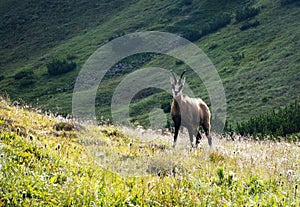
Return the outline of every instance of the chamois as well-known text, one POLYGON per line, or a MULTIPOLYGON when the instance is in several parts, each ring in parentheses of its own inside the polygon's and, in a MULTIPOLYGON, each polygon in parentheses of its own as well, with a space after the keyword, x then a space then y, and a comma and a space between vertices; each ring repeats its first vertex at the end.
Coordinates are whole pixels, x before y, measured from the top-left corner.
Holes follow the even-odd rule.
POLYGON ((181 73, 180 78, 177 82, 174 72, 171 69, 171 75, 170 80, 172 87, 173 99, 171 109, 171 116, 175 126, 175 130, 174 137, 173 147, 175 147, 178 135, 178 132, 181 125, 187 128, 189 135, 191 146, 194 147, 193 142, 193 136, 196 136, 196 147, 199 143, 201 138, 199 131, 199 127, 202 126, 205 132, 210 148, 212 144, 212 139, 210 133, 210 111, 207 105, 202 99, 198 98, 191 98, 186 95, 182 94, 182 90, 185 82, 185 77, 183 78, 184 73, 186 72, 185 70, 181 73))

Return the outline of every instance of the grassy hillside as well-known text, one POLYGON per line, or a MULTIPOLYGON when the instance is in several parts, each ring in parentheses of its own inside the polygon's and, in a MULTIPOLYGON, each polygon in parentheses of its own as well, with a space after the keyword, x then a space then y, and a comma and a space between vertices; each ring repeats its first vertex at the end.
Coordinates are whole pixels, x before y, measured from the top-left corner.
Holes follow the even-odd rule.
MULTIPOLYGON (((300 16, 299 3, 282 4, 283 1, 270 1, 266 0, 254 1, 241 0, 224 2, 203 0, 199 1, 182 0, 178 1, 163 1, 156 2, 144 0, 132 1, 69 1, 65 2, 53 1, 42 2, 38 1, 25 1, 21 3, 11 0, 0 2, 1 23, 0 28, 1 41, 0 52, 0 92, 9 94, 13 101, 20 98, 26 102, 63 114, 71 113, 71 102, 74 83, 80 69, 89 56, 98 48, 114 38, 131 32, 152 30, 176 33, 191 40, 205 51, 216 67, 222 79, 226 92, 228 108, 228 117, 229 121, 244 120, 253 115, 260 114, 273 108, 286 105, 299 97, 300 82, 299 57, 299 44, 300 26, 298 20, 300 16), (47 64, 54 59, 73 61, 77 64, 77 68, 70 72, 54 76, 49 75, 47 71, 47 64), (238 12, 242 12, 246 7, 251 8, 259 8, 258 15, 241 21, 236 19, 238 12), (25 72, 30 75, 17 80, 15 76, 20 72, 25 72)), ((110 69, 112 75, 107 75, 106 82, 102 82, 99 88, 96 105, 98 118, 102 116, 110 118, 110 101, 114 90, 125 74, 141 67, 154 65, 179 72, 187 66, 178 63, 175 59, 163 56, 155 56, 146 60, 133 57, 123 61, 128 64, 135 61, 134 67, 116 74, 110 69)), ((171 96, 164 93, 152 94, 157 91, 150 90, 139 93, 132 105, 132 119, 149 126, 147 113, 152 110, 146 106, 155 106, 159 107, 170 102, 171 96)), ((209 102, 207 92, 199 79, 194 78, 192 71, 188 70, 187 75, 187 82, 197 96, 201 96, 205 101, 209 102)))
POLYGON ((206 139, 202 140, 198 149, 189 150, 187 146, 189 140, 185 134, 180 134, 179 143, 175 150, 171 148, 171 136, 149 131, 131 130, 110 126, 96 126, 85 124, 80 125, 68 120, 48 114, 42 114, 37 110, 13 105, 1 97, 0 109, 0 206, 175 206, 299 206, 300 202, 299 185, 300 180, 299 153, 299 143, 260 141, 245 140, 241 137, 235 141, 218 140, 214 137, 215 149, 209 149, 206 139))

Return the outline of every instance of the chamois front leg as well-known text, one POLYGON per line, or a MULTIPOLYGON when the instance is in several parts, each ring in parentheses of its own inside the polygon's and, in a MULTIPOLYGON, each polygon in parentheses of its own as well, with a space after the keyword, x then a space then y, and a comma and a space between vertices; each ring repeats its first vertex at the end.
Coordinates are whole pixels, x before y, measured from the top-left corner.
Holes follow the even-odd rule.
POLYGON ((206 136, 207 137, 209 146, 212 147, 212 138, 210 132, 210 123, 208 122, 204 124, 203 125, 203 126, 206 136))
POLYGON ((211 133, 207 134, 206 134, 208 141, 209 146, 212 147, 212 138, 210 134, 211 133))
POLYGON ((175 148, 176 144, 179 131, 179 130, 181 123, 181 117, 179 116, 173 116, 172 118, 174 122, 175 127, 174 140, 173 144, 173 148, 175 148))
POLYGON ((193 135, 194 133, 192 128, 187 128, 188 130, 190 141, 191 147, 193 148, 194 147, 193 142, 193 135))

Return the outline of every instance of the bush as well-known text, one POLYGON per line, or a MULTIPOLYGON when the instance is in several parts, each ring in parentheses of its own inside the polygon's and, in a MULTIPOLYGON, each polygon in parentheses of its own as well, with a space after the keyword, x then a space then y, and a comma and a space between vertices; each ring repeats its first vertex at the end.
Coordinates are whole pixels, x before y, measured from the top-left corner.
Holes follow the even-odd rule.
POLYGON ((173 26, 168 26, 167 31, 171 33, 175 33, 179 34, 183 37, 193 42, 198 40, 202 37, 217 31, 222 28, 226 26, 231 22, 231 16, 226 14, 217 16, 202 26, 197 28, 197 26, 199 23, 198 19, 202 17, 195 14, 195 16, 191 16, 189 19, 181 21, 177 23, 173 26))
POLYGON ((197 30, 193 29, 186 29, 182 32, 182 36, 186 39, 190 40, 192 42, 196 41, 202 37, 201 33, 197 30))
POLYGON ((31 85, 35 83, 35 81, 33 77, 27 77, 20 80, 20 86, 25 87, 31 85))
POLYGON ((282 109, 279 109, 277 112, 273 111, 259 116, 251 117, 248 121, 237 123, 236 132, 242 135, 246 135, 247 134, 255 136, 260 135, 264 138, 264 135, 280 136, 285 136, 291 134, 300 132, 300 103, 296 102, 282 109))
POLYGON ((178 7, 174 7, 176 8, 173 8, 167 11, 166 16, 173 17, 178 16, 180 13, 181 15, 182 9, 178 7))
POLYGON ((16 79, 14 80, 19 80, 24 78, 27 77, 32 77, 33 75, 33 71, 32 70, 30 71, 21 71, 15 74, 14 78, 16 79))
POLYGON ((188 6, 192 5, 193 1, 194 0, 182 0, 181 3, 181 5, 186 6, 188 6))
POLYGON ((247 22, 243 24, 240 28, 241 31, 243 31, 253 27, 255 28, 256 27, 260 24, 259 21, 256 20, 255 22, 247 22))
POLYGON ((53 61, 47 64, 48 73, 51 75, 57 75, 66 73, 71 71, 75 69, 77 65, 75 64, 77 63, 70 61, 72 62, 67 62, 67 60, 63 60, 63 61, 54 59, 56 60, 51 60, 53 61))
POLYGON ((237 63, 239 63, 243 58, 244 60, 245 56, 243 52, 241 53, 232 55, 232 60, 237 63))
POLYGON ((169 102, 165 102, 161 104, 161 109, 163 109, 164 113, 170 113, 171 109, 171 104, 169 102))
POLYGON ((249 19, 259 14, 260 9, 258 8, 250 8, 248 7, 236 12, 236 16, 235 19, 239 22, 249 19))
POLYGON ((32 70, 28 71, 21 71, 15 74, 14 78, 16 79, 14 80, 19 80, 20 86, 25 87, 31 85, 35 83, 35 79, 34 74, 32 70))
POLYGON ((297 2, 300 2, 300 0, 281 0, 281 5, 283 6, 297 2))
POLYGON ((19 80, 20 86, 25 87, 31 85, 35 83, 34 76, 34 74, 32 70, 28 71, 21 71, 15 74, 14 78, 16 79, 14 80, 19 80))
POLYGON ((210 45, 208 49, 211 50, 216 49, 219 45, 215 43, 211 44, 213 45, 210 45))
POLYGON ((71 61, 77 59, 77 56, 76 55, 68 54, 66 59, 71 61))
POLYGON ((176 60, 175 63, 176 65, 180 65, 184 64, 184 61, 180 60, 176 60))
POLYGON ((217 31, 222 28, 226 26, 231 23, 231 19, 230 15, 221 15, 216 18, 212 20, 214 21, 208 23, 202 28, 201 32, 201 36, 205 36, 206 35, 217 31))

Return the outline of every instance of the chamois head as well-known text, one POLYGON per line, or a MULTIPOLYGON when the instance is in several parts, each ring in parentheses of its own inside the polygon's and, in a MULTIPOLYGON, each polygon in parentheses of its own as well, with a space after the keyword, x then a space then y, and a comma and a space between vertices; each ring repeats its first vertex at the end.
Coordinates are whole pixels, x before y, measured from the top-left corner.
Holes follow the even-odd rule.
POLYGON ((172 92, 174 97, 175 97, 182 94, 182 90, 185 82, 185 77, 183 78, 184 73, 186 72, 185 70, 181 73, 180 78, 177 82, 174 72, 171 69, 170 71, 172 75, 170 78, 170 80, 172 87, 172 92))

